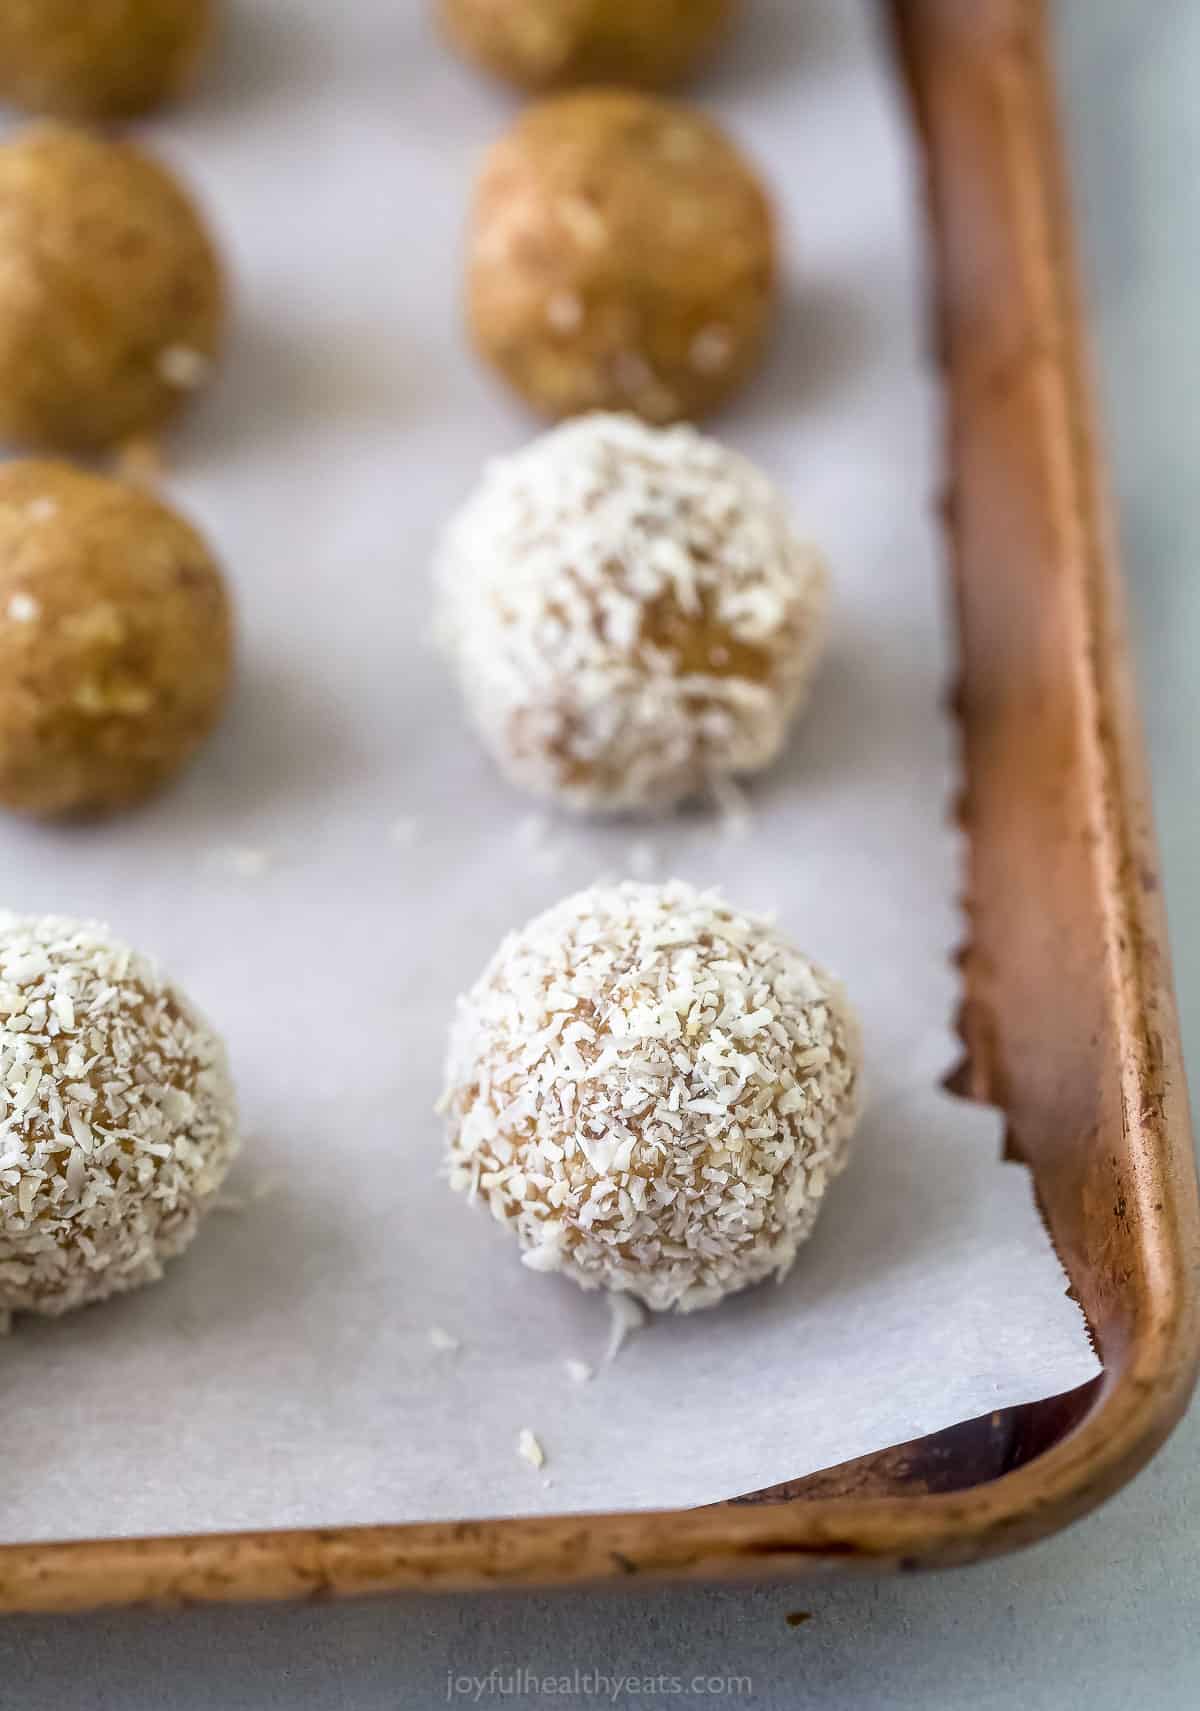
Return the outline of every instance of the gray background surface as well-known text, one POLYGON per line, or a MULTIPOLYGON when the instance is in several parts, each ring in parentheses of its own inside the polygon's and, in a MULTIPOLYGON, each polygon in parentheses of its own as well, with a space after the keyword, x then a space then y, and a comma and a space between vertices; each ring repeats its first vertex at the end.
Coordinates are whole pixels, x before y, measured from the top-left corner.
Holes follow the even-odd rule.
MULTIPOLYGON (((737 1590, 395 1601, 337 1607, 196 1611, 168 1617, 139 1614, 0 1622, 0 1708, 24 1711, 189 1711, 276 1707, 366 1710, 446 1703, 448 1675, 527 1669, 544 1676, 591 1669, 611 1675, 748 1676, 753 1688, 732 1702, 782 1708, 815 1704, 886 1710, 1021 1707, 1023 1711, 1189 1707, 1200 1699, 1200 1411, 1194 1411, 1149 1469, 1101 1512, 1041 1547, 993 1565, 930 1578, 737 1590), (786 1615, 801 1609, 810 1619, 790 1627, 786 1615)), ((1191 1062, 1200 1064, 1200 914, 1193 877, 1200 868, 1200 824, 1192 788, 1200 749, 1200 576, 1200 309, 1200 101, 1200 4, 1195 0, 1058 0, 1062 79, 1132 603, 1186 1047, 1191 1062)), ((480 1703, 554 1703, 512 1693, 480 1703)))

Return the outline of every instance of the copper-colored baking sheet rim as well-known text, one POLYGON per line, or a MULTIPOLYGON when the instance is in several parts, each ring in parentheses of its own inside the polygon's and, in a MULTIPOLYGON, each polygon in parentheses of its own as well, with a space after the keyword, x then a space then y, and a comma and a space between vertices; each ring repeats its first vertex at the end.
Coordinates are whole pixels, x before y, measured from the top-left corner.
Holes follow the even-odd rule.
POLYGON ((1007 1113, 1011 1152, 1030 1163, 1042 1207, 1105 1364, 1102 1377, 1068 1396, 1001 1413, 746 1500, 700 1510, 0 1547, 0 1610, 59 1610, 117 1604, 347 1595, 396 1589, 568 1584, 625 1577, 760 1578, 839 1568, 907 1569, 964 1562, 1038 1539, 1100 1502, 1143 1465, 1182 1413, 1197 1375, 1200 1221, 1189 1118, 1111 539, 1092 417, 1042 0, 891 0, 900 52, 925 145, 936 252, 940 342, 950 403, 950 482, 946 510, 960 623, 971 934, 965 965, 963 1093, 995 1100, 1007 1113))

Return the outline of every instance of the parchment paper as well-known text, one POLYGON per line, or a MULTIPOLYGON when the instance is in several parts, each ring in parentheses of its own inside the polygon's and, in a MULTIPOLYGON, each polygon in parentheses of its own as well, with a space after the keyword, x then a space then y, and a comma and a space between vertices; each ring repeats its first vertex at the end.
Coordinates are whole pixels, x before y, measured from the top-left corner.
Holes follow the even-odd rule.
POLYGON ((229 1036, 244 1105, 247 1149, 232 1186, 244 1208, 215 1216, 161 1286, 51 1325, 22 1321, 1 1351, 3 1438, 14 1460, 0 1509, 4 1539, 373 1521, 714 1501, 1082 1382, 1097 1366, 1020 1168, 1001 1163, 999 1120, 938 1091, 952 1061, 960 853, 947 826, 953 739, 941 706, 950 668, 937 523, 938 401, 925 350, 921 249, 910 140, 874 7, 845 0, 752 0, 739 46, 700 93, 771 174, 787 233, 787 304, 766 372, 715 429, 770 468, 837 569, 837 634, 812 709, 784 763, 751 790, 748 828, 701 811, 651 826, 568 824, 541 817, 497 778, 469 731, 427 636, 427 568, 438 528, 491 453, 521 443, 531 425, 466 354, 458 308, 460 236, 476 157, 513 107, 440 50, 419 0, 242 0, 208 93, 147 133, 204 194, 237 276, 238 328, 232 362, 172 447, 171 492, 213 536, 238 592, 243 644, 238 702, 221 735, 179 789, 135 817, 69 832, 6 824, 0 834, 0 895, 12 906, 97 915, 164 959, 229 1036), (635 872, 719 883, 743 906, 776 909, 796 939, 845 978, 865 1020, 872 1094, 855 1159, 790 1279, 689 1319, 654 1322, 606 1366, 607 1302, 521 1268, 512 1241, 439 1182, 438 1072, 451 1005, 509 926, 598 875, 635 872), (546 1448, 540 1473, 516 1454, 525 1426, 546 1448), (587 1384, 567 1377, 568 1357, 598 1368, 587 1384), (433 1347, 432 1327, 460 1340, 457 1352, 433 1347))

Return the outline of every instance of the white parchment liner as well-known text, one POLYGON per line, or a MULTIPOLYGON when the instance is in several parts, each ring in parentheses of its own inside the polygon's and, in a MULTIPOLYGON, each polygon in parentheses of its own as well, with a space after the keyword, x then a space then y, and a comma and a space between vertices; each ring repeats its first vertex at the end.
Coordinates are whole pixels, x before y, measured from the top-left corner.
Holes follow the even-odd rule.
POLYGON ((912 144, 875 6, 842 0, 752 0, 739 46, 698 93, 765 165, 787 234, 787 297, 767 370, 713 429, 769 468, 836 570, 835 633, 829 661, 786 762, 753 789, 748 837, 697 811, 654 827, 538 823, 480 754, 427 637, 429 561, 438 528, 489 454, 521 443, 531 424, 471 361, 459 325, 459 254, 474 161, 514 107, 440 49, 419 0, 241 0, 219 72, 195 105, 146 129, 199 189, 228 248, 239 290, 233 359, 171 448, 171 492, 215 540, 237 590, 244 643, 234 715, 182 786, 140 815, 87 829, 0 828, 0 899, 10 906, 97 915, 165 961, 229 1036, 249 1138, 232 1190, 251 1197, 243 1211, 215 1216, 161 1286, 55 1324, 22 1323, 0 1351, 0 1426, 13 1462, 0 1512, 5 1540, 710 1502, 1082 1382, 1097 1366, 1020 1168, 1001 1163, 999 1120, 938 1090, 952 1061, 959 852, 947 825, 954 743, 942 699, 951 668, 937 522, 938 402, 924 334, 922 255, 912 144), (686 1321, 658 1321, 605 1367, 606 1302, 521 1268, 513 1242, 437 1180, 441 1138, 433 1113, 448 1015, 504 930, 574 887, 633 868, 722 885, 739 905, 775 909, 795 939, 846 980, 865 1021, 872 1095, 855 1158, 791 1278, 686 1321), (516 1454, 520 1428, 533 1428, 548 1456, 540 1473, 516 1454), (584 1385, 565 1372, 572 1356, 599 1367, 584 1385), (462 1341, 457 1353, 432 1347, 434 1325, 462 1341))

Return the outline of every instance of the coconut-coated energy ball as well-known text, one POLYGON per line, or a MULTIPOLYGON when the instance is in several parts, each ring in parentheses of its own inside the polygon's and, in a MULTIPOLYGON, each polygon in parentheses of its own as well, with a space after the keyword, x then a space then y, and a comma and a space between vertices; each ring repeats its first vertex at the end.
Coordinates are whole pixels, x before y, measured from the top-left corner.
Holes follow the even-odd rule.
POLYGON ((597 415, 563 425, 490 469, 447 533, 437 571, 437 629, 477 729, 507 775, 519 786, 581 812, 607 812, 663 807, 772 762, 807 691, 825 634, 827 576, 822 558, 796 537, 777 492, 747 460, 689 428, 654 429, 629 417, 597 415))
POLYGON ((460 51, 485 69, 520 86, 535 89, 599 83, 661 87, 684 78, 711 52, 736 10, 736 0, 438 0, 443 29, 460 51))
POLYGON ((224 319, 224 292, 218 255, 198 210, 168 170, 131 146, 58 125, 37 124, 0 145, 0 439, 41 448, 94 451, 162 428, 204 380, 219 350, 224 319))
POLYGON ((477 190, 468 248, 468 315, 478 350, 535 409, 556 418, 594 409, 631 410, 655 423, 702 416, 735 392, 759 359, 776 294, 776 247, 771 206, 757 173, 715 123, 684 105, 628 91, 587 91, 545 100, 528 110, 487 155, 477 190))
POLYGON ((238 1149, 235 1103, 223 1044, 182 992, 149 961, 96 925, 57 917, 28 917, 0 913, 0 1085, 5 1111, 0 1148, 0 1312, 24 1311, 55 1315, 159 1278, 164 1262, 186 1248, 238 1149))
POLYGON ((141 491, 61 464, 32 460, 0 464, 0 807, 42 816, 96 813, 123 807, 154 792, 182 767, 212 728, 225 702, 232 664, 232 614, 221 573, 201 536, 171 510, 141 491))
POLYGON ((0 99, 34 112, 72 118, 107 120, 137 115, 168 101, 187 90, 206 53, 212 31, 215 0, 0 0, 0 99))
POLYGON ((691 1311, 788 1269, 815 1221, 828 1182, 843 1166, 857 1116, 860 1048, 857 1024, 839 985, 785 940, 770 922, 728 907, 717 895, 677 882, 597 887, 572 896, 508 937, 461 1005, 451 1034, 443 1108, 448 1120, 450 1186, 484 1202, 518 1237, 525 1265, 536 1271, 565 1273, 583 1286, 631 1293, 653 1308, 691 1311))

